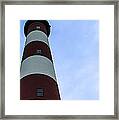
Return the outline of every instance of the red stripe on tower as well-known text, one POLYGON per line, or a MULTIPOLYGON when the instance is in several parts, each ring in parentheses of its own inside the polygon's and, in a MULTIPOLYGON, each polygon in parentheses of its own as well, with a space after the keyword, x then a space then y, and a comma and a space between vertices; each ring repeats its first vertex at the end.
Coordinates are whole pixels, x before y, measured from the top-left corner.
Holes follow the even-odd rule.
POLYGON ((20 99, 23 100, 60 100, 60 96, 57 82, 52 58, 50 49, 48 39, 50 32, 50 27, 49 23, 45 20, 29 20, 25 23, 24 32, 24 33, 26 37, 26 41, 23 55, 21 64, 20 73, 20 99))

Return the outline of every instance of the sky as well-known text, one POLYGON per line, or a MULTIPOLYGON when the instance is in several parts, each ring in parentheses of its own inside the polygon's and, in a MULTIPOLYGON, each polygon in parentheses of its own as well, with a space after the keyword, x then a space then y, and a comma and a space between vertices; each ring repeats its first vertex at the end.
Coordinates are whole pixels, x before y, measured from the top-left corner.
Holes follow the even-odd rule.
MULTIPOLYGON (((62 100, 98 100, 99 98, 99 21, 97 20, 48 20, 49 23, 51 27, 51 32, 49 38, 50 47, 53 59, 54 66, 61 97, 62 100)), ((20 23, 20 60, 22 57, 24 45, 26 39, 24 35, 24 25, 26 21, 27 20, 21 20, 20 23)))

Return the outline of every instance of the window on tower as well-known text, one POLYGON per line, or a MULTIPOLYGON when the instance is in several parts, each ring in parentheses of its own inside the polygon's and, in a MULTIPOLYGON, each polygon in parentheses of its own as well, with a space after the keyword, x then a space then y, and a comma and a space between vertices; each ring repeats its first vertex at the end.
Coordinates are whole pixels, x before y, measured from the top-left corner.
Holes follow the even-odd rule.
POLYGON ((39 49, 35 52, 37 52, 37 54, 41 54, 43 52, 39 49))
POLYGON ((41 97, 44 96, 44 92, 42 88, 37 88, 36 91, 36 95, 37 97, 41 97))
POLYGON ((37 29, 40 29, 40 26, 36 26, 37 29))

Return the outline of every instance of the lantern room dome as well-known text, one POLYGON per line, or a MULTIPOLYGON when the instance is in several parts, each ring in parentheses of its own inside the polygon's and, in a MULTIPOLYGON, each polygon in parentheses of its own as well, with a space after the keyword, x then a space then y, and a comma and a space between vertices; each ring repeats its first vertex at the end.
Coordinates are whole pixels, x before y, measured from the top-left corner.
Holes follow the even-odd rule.
POLYGON ((28 28, 30 24, 31 26, 31 24, 36 22, 37 23, 41 23, 45 25, 47 31, 47 35, 49 38, 50 31, 50 27, 51 27, 48 22, 47 20, 27 20, 24 27, 24 33, 26 37, 28 33, 28 28))

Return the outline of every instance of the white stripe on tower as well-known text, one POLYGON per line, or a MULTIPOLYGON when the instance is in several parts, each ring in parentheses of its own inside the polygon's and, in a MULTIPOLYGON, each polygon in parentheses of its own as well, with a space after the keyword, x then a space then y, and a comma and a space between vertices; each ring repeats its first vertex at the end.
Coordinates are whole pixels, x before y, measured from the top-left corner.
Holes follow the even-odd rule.
POLYGON ((26 45, 31 42, 36 41, 40 41, 45 43, 49 46, 47 35, 43 32, 38 30, 35 30, 31 32, 27 35, 25 46, 26 45))
POLYGON ((43 74, 47 75, 51 77, 55 80, 56 80, 55 71, 54 70, 53 63, 46 57, 38 55, 33 55, 35 56, 31 56, 27 58, 22 62, 21 69, 21 76, 20 74, 21 79, 26 76, 30 74, 43 74))

